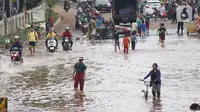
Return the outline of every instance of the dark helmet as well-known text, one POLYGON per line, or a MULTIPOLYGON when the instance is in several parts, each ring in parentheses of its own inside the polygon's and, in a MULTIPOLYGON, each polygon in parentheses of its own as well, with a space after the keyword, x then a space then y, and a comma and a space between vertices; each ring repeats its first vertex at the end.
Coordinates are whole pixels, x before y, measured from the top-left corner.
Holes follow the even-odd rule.
POLYGON ((158 67, 157 63, 153 63, 154 66, 155 64, 156 68, 158 68, 158 67))

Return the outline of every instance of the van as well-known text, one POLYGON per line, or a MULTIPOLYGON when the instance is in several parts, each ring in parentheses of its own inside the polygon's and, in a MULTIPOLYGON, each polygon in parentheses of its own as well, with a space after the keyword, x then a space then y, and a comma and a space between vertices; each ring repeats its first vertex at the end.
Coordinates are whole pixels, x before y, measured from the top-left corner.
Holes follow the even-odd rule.
POLYGON ((110 1, 108 0, 95 0, 95 8, 99 11, 111 12, 111 6, 112 8, 110 1))

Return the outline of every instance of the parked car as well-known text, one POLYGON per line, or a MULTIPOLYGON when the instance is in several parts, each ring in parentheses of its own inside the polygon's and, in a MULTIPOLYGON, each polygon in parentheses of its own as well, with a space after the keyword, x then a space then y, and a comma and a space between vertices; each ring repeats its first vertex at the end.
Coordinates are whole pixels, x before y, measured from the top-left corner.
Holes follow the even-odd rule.
POLYGON ((158 8, 162 5, 160 5, 160 1, 158 0, 150 0, 148 1, 147 2, 147 3, 145 7, 143 9, 143 14, 146 15, 148 13, 149 16, 152 17, 153 17, 153 14, 155 9, 160 9, 158 8))
POLYGON ((108 0, 95 0, 95 7, 98 11, 111 12, 111 6, 112 8, 110 1, 108 0))

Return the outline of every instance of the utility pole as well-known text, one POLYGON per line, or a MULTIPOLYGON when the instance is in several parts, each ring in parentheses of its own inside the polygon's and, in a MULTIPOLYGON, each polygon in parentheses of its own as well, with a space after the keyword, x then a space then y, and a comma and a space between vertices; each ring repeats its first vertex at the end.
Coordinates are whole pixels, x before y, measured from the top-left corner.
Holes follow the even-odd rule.
POLYGON ((10 13, 10 17, 12 17, 12 0, 9 0, 9 7, 10 11, 9 9, 10 13))
POLYGON ((5 0, 3 0, 3 7, 2 12, 3 10, 2 15, 2 19, 4 22, 5 16, 5 0))
POLYGON ((4 36, 7 32, 7 27, 5 27, 5 14, 6 16, 5 11, 5 0, 3 0, 3 7, 2 12, 3 10, 2 14, 3 26, 3 34, 4 36))
POLYGON ((17 12, 19 12, 19 2, 20 0, 15 1, 18 3, 16 3, 17 5, 17 12))

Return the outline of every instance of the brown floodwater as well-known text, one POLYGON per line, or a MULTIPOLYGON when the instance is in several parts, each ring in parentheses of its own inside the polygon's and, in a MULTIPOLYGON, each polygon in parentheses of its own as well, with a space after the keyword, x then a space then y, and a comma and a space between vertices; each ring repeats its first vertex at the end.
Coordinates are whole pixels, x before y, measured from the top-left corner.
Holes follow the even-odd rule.
MULTIPOLYGON (((1 96, 5 96, 8 97, 9 112, 91 112, 190 112, 189 108, 192 103, 198 102, 200 87, 200 69, 199 71, 200 63, 200 39, 193 37, 180 37, 175 35, 166 36, 166 43, 163 48, 158 42, 158 37, 154 35, 148 36, 143 39, 138 38, 138 42, 135 51, 130 50, 129 54, 124 54, 122 50, 114 52, 114 47, 111 40, 101 41, 95 41, 95 45, 85 40, 79 40, 75 42, 73 51, 66 52, 62 51, 61 46, 55 54, 46 53, 44 45, 38 47, 36 56, 31 56, 25 55, 24 62, 22 65, 11 65, 8 55, 2 55, 1 59, 0 82, 1 96), (142 78, 151 70, 151 65, 155 62, 157 63, 162 74, 162 83, 161 96, 160 100, 152 98, 151 91, 149 87, 149 95, 148 99, 145 99, 141 90, 145 88, 144 84, 138 80, 142 78), (72 73, 74 64, 78 61, 79 56, 83 56, 85 60, 84 61, 87 66, 87 71, 85 83, 84 94, 73 90, 73 84, 72 73)), ((175 30, 168 30, 172 33, 175 33, 175 30)), ((155 30, 150 32, 154 34, 155 30)))

